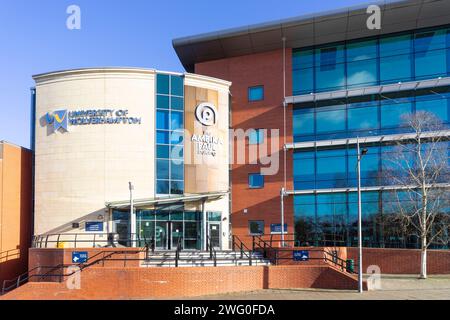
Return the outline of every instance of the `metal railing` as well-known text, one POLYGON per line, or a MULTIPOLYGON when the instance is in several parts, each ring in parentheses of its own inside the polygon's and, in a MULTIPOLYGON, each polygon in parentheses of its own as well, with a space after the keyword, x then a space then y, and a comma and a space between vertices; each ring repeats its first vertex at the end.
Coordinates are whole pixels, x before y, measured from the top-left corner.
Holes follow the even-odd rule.
POLYGON ((124 267, 128 261, 144 260, 140 258, 129 258, 128 255, 133 254, 139 254, 147 249, 146 247, 133 250, 125 250, 103 251, 96 254, 88 258, 86 262, 75 264, 61 264, 50 266, 38 266, 33 268, 11 280, 4 280, 1 293, 4 294, 35 278, 37 282, 45 280, 50 278, 57 279, 58 282, 62 282, 63 279, 70 276, 91 266, 102 263, 104 264, 105 260, 112 261, 124 261, 124 267), (70 267, 74 267, 74 266, 80 269, 69 273, 65 273, 64 270, 70 267), (121 253, 125 258, 112 258, 113 256, 121 253), (46 270, 42 273, 34 273, 38 270, 46 270))
POLYGON ((214 266, 215 267, 217 267, 217 254, 215 249, 212 243, 212 240, 210 236, 208 234, 207 237, 207 241, 206 245, 207 245, 206 249, 209 251, 210 255, 210 259, 213 260, 214 266))
MULTIPOLYGON (((272 264, 277 265, 283 260, 292 261, 293 259, 294 246, 290 248, 282 247, 276 247, 272 246, 272 242, 268 242, 264 240, 261 236, 252 236, 252 243, 253 251, 262 251, 264 258, 269 259, 272 264), (284 253, 292 253, 286 256, 284 253)), ((324 262, 329 265, 335 266, 343 271, 353 274, 357 273, 353 269, 353 265, 349 260, 345 260, 339 257, 337 251, 333 250, 332 252, 325 250, 321 248, 316 248, 312 247, 307 249, 308 252, 313 253, 313 256, 309 256, 307 260, 315 260, 319 262, 319 263, 324 262)), ((296 241, 294 240, 284 240, 290 242, 296 241)), ((271 237, 271 241, 274 239, 271 237)))
POLYGON ((68 247, 74 248, 105 247, 142 247, 153 240, 154 244, 154 237, 149 237, 141 236, 138 234, 130 234, 130 237, 124 238, 120 238, 119 234, 115 233, 57 233, 53 234, 48 234, 33 236, 32 241, 32 248, 57 248, 63 245, 72 244, 68 247))
POLYGON ((233 251, 236 251, 236 248, 238 248, 240 253, 240 258, 243 259, 244 257, 244 255, 248 258, 250 267, 252 264, 252 252, 255 250, 250 250, 238 236, 234 235, 232 237, 232 247, 233 251))
POLYGON ((178 267, 179 262, 180 258, 180 253, 182 249, 182 237, 180 236, 177 241, 175 257, 175 267, 178 267))

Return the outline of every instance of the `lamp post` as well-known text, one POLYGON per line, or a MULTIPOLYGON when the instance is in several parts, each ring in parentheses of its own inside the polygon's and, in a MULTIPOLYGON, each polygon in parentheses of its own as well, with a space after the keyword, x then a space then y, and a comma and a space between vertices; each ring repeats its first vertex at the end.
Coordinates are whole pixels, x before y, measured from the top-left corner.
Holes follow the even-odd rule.
POLYGON ((129 182, 130 200, 130 233, 131 247, 136 247, 135 239, 136 239, 135 235, 136 231, 136 216, 134 210, 134 204, 133 193, 134 187, 132 183, 133 182, 129 182))
POLYGON ((283 247, 285 246, 284 227, 284 202, 285 190, 283 186, 281 189, 280 195, 281 197, 281 246, 283 247))
POLYGON ((367 154, 368 150, 364 148, 365 149, 360 150, 359 137, 357 137, 357 177, 358 185, 357 189, 358 195, 358 292, 361 293, 363 292, 363 279, 362 256, 362 219, 361 198, 361 165, 360 165, 362 157, 367 154))

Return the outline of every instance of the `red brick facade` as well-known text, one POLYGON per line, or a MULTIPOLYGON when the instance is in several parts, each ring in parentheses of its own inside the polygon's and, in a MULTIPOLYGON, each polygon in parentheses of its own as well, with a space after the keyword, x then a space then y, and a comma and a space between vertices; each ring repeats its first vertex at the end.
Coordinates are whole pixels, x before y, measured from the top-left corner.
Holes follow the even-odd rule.
POLYGON ((25 299, 124 299, 188 297, 235 292, 282 288, 319 288, 342 289, 357 289, 357 280, 328 266, 254 266, 252 267, 215 267, 171 268, 113 268, 109 267, 99 268, 88 268, 81 272, 81 289, 68 289, 65 282, 30 282, 2 297, 6 300, 25 299))
MULTIPOLYGON (((283 109, 284 94, 283 89, 283 50, 267 52, 199 63, 195 67, 195 72, 199 74, 221 78, 232 82, 231 91, 232 96, 231 103, 232 117, 231 121, 233 129, 279 129, 279 169, 277 175, 265 176, 264 189, 249 189, 248 184, 248 173, 258 173, 261 168, 261 164, 233 164, 231 181, 232 185, 232 233, 241 237, 249 234, 248 221, 253 220, 265 220, 265 234, 270 234, 270 224, 275 223, 280 223, 280 192, 284 182, 284 161, 283 146, 284 142, 283 109), (248 102, 248 87, 264 85, 264 100, 255 102, 248 102), (246 208, 248 213, 243 213, 246 208)), ((286 197, 285 202, 285 221, 288 225, 288 232, 293 234, 293 210, 292 197, 286 197)), ((291 52, 289 48, 286 52, 286 93, 292 92, 291 77, 291 52)), ((292 142, 292 108, 288 106, 286 118, 286 143, 292 142)), ((287 178, 287 189, 292 190, 292 156, 288 153, 286 174, 287 178)), ((246 146, 246 159, 248 159, 248 140, 246 146)), ((245 241, 248 246, 251 242, 246 237, 245 241)), ((270 136, 266 145, 271 146, 270 136)), ((236 156, 236 142, 233 150, 236 156)))
MULTIPOLYGON (((367 268, 372 265, 378 266, 380 269, 382 274, 420 274, 420 250, 407 249, 363 248, 363 271, 366 272, 367 268)), ((450 274, 450 250, 428 250, 427 261, 427 270, 429 274, 450 274)), ((354 259, 356 264, 358 253, 357 248, 347 248, 347 255, 348 259, 354 259)))

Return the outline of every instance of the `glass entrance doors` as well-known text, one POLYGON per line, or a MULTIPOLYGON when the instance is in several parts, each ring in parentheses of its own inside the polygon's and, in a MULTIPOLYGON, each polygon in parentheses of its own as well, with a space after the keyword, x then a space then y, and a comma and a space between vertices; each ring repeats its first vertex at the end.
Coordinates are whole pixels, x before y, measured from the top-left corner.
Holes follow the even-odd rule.
POLYGON ((211 241, 212 246, 216 249, 220 249, 220 223, 215 223, 209 222, 208 225, 208 235, 211 241))
POLYGON ((183 222, 171 221, 157 221, 155 222, 144 222, 141 228, 141 239, 145 238, 146 239, 151 240, 154 232, 155 245, 156 250, 175 250, 179 242, 180 242, 183 249, 183 222))
POLYGON ((170 222, 171 228, 171 248, 168 249, 171 249, 176 250, 178 243, 180 243, 180 244, 183 249, 183 243, 181 242, 183 237, 183 222, 170 222))

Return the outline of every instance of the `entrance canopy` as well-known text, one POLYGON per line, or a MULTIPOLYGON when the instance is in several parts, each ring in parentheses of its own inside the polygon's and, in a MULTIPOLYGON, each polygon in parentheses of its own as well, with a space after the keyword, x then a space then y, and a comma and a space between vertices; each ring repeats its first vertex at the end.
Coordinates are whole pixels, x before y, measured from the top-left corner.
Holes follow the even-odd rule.
MULTIPOLYGON (((181 203, 193 202, 202 201, 206 201, 219 199, 223 197, 229 193, 229 191, 223 191, 221 192, 214 192, 194 194, 188 194, 173 196, 156 197, 152 198, 140 199, 134 199, 133 204, 135 208, 140 209, 150 208, 159 205, 163 205, 181 203)), ((105 205, 107 208, 116 209, 125 209, 130 208, 130 200, 124 200, 122 201, 106 202, 105 205)))

